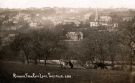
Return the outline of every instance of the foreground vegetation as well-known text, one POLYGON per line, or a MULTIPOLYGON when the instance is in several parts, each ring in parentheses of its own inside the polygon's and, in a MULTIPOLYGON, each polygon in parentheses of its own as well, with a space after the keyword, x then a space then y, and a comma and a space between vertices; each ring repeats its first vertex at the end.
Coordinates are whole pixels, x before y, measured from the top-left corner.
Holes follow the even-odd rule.
POLYGON ((53 65, 47 64, 46 67, 42 65, 26 64, 10 62, 5 62, 1 61, 1 68, 0 73, 1 71, 0 82, 3 83, 55 83, 53 82, 58 83, 130 83, 129 80, 129 73, 127 72, 120 71, 104 70, 100 70, 84 69, 73 69, 65 68, 67 69, 60 68, 55 65, 53 65), (38 73, 44 74, 51 73, 49 74, 56 75, 71 75, 71 78, 13 78, 13 73, 15 73, 19 75, 23 75, 23 74, 27 73, 31 75, 33 74, 31 73, 40 74, 38 73))

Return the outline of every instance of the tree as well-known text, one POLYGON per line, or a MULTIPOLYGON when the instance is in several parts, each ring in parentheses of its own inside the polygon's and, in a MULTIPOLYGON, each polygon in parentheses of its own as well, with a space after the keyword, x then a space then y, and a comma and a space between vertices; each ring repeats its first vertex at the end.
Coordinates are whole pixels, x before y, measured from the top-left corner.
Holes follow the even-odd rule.
POLYGON ((110 58, 111 62, 112 69, 114 66, 114 62, 115 58, 118 54, 120 49, 118 38, 118 33, 116 32, 109 32, 108 35, 107 39, 108 39, 107 43, 108 47, 107 46, 108 50, 107 49, 108 53, 108 54, 110 58))
POLYGON ((83 39, 82 48, 85 50, 81 50, 84 51, 84 55, 85 61, 90 60, 92 64, 93 62, 93 61, 92 57, 96 58, 97 54, 97 37, 96 39, 97 33, 99 31, 92 29, 86 32, 86 36, 84 40, 83 39), (84 48, 85 48, 86 49, 84 49, 84 48))
POLYGON ((96 30, 96 28, 88 28, 90 29, 85 32, 86 34, 86 36, 83 42, 83 46, 82 44, 84 51, 84 55, 86 56, 84 56, 86 59, 91 61, 92 64, 95 58, 96 60, 102 62, 100 63, 104 63, 105 60, 111 60, 112 64, 112 68, 114 63, 115 57, 117 55, 119 54, 117 54, 120 47, 119 48, 118 34, 116 33, 119 33, 114 31, 110 32, 106 30, 107 29, 102 27, 101 30, 99 26, 96 30))
POLYGON ((39 30, 36 34, 34 31, 35 35, 34 33, 35 37, 34 35, 35 39, 34 38, 36 44, 37 42, 37 45, 35 47, 37 48, 36 53, 42 57, 43 57, 45 61, 45 65, 46 65, 46 61, 52 54, 53 56, 53 54, 55 51, 57 47, 57 45, 59 41, 58 35, 54 32, 56 31, 46 30, 39 30))
POLYGON ((119 29, 120 35, 121 33, 121 38, 122 42, 121 43, 129 48, 126 50, 128 50, 128 54, 130 59, 130 71, 132 71, 132 67, 133 55, 133 48, 132 43, 135 43, 135 33, 134 35, 135 31, 135 16, 132 20, 128 21, 121 22, 119 29))
POLYGON ((26 60, 29 65, 29 56, 32 44, 30 41, 31 41, 31 37, 30 39, 29 35, 23 33, 19 33, 21 34, 16 35, 14 40, 10 45, 14 51, 16 51, 18 55, 18 53, 21 49, 25 54, 26 60))
POLYGON ((55 30, 53 29, 49 30, 51 29, 35 29, 37 30, 31 30, 26 32, 28 33, 21 33, 16 36, 14 40, 11 44, 11 45, 15 51, 16 49, 17 53, 18 51, 22 50, 24 51, 27 62, 29 63, 29 59, 33 59, 35 62, 36 65, 37 63, 37 59, 44 59, 45 63, 46 66, 46 61, 50 56, 50 58, 54 58, 56 56, 54 56, 57 50, 55 49, 59 48, 60 50, 61 45, 59 43, 61 39, 59 37, 59 32, 58 34, 56 28, 55 30))
POLYGON ((85 50, 84 54, 86 59, 88 60, 89 59, 93 64, 93 61, 94 59, 99 60, 99 61, 104 63, 105 60, 107 56, 106 57, 106 52, 107 48, 106 50, 107 45, 107 41, 109 40, 106 39, 107 35, 107 31, 100 31, 97 29, 91 28, 87 31, 86 32, 86 36, 83 43, 85 43, 83 45, 85 49, 84 52, 85 50))

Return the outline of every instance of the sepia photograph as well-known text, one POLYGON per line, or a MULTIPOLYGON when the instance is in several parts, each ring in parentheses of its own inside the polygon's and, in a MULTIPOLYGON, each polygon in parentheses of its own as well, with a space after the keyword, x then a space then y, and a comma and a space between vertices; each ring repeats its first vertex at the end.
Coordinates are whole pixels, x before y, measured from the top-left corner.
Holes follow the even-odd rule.
POLYGON ((0 83, 135 83, 135 0, 0 0, 0 83))

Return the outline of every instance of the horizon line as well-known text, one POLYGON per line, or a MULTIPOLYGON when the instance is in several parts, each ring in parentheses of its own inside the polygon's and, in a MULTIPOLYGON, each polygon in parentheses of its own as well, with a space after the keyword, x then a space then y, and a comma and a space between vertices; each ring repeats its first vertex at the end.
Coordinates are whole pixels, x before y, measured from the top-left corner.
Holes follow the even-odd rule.
POLYGON ((35 9, 33 8, 37 9, 50 8, 70 8, 73 9, 71 8, 76 9, 82 9, 80 8, 85 9, 89 9, 87 8, 96 9, 135 9, 135 8, 131 8, 123 7, 61 7, 55 6, 51 7, 47 6, 45 7, 28 7, 24 8, 16 7, 15 8, 11 7, 0 7, 2 9, 31 9, 29 8, 33 9, 31 8, 35 9))

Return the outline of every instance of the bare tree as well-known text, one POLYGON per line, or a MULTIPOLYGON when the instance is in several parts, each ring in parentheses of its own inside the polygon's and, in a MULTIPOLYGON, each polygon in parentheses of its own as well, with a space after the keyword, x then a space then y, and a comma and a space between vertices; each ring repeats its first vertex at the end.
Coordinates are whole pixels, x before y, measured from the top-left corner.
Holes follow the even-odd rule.
POLYGON ((119 29, 121 33, 122 40, 122 44, 128 46, 129 53, 130 63, 130 71, 132 71, 132 67, 133 57, 133 47, 132 43, 135 43, 135 33, 134 35, 135 31, 135 16, 133 19, 129 21, 125 21, 120 24, 120 28, 119 29))

